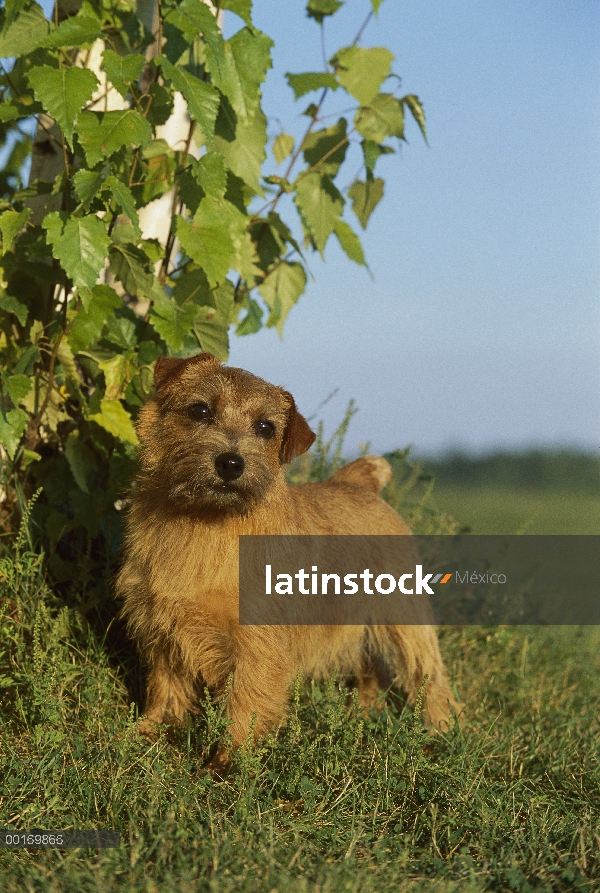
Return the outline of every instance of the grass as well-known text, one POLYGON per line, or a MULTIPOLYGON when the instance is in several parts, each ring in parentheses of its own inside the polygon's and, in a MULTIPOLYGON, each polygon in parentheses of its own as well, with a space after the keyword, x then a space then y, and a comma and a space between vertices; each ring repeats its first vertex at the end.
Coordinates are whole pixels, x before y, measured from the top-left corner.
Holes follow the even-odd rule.
POLYGON ((508 489, 497 485, 472 487, 435 484, 432 502, 441 510, 456 517, 474 533, 483 534, 565 534, 600 535, 600 498, 593 493, 513 488, 508 489))
MULTIPOLYGON (((24 535, 0 561, 0 679, 3 723, 0 732, 0 827, 20 829, 112 828, 122 831, 121 848, 110 850, 0 850, 1 891, 133 891, 137 893, 187 893, 193 891, 258 891, 269 893, 412 891, 596 891, 600 881, 600 768, 599 764, 600 628, 470 628, 441 630, 442 650, 465 711, 464 723, 438 739, 422 730, 418 714, 398 703, 363 717, 351 692, 336 678, 324 685, 297 684, 288 723, 255 748, 239 751, 231 774, 220 782, 198 772, 207 753, 225 729, 224 717, 214 705, 184 733, 149 744, 136 735, 136 703, 140 698, 139 671, 115 621, 65 605, 46 586, 40 559, 29 549, 24 535)), ((418 476, 409 469, 387 493, 392 502, 401 501, 418 530, 448 529, 449 521, 428 508, 428 488, 415 486, 418 476)))

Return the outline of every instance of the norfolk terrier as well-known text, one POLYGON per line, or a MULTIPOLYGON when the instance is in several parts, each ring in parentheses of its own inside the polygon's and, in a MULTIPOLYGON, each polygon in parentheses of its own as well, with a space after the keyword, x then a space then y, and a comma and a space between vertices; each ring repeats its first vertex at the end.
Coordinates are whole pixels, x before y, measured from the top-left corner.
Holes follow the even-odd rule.
MULTIPOLYGON (((401 535, 413 551, 411 532, 395 511, 377 495, 392 475, 385 459, 367 455, 343 467, 326 482, 289 485, 283 475, 286 464, 309 449, 315 438, 289 393, 240 369, 226 367, 206 352, 188 359, 158 358, 155 369, 155 396, 142 408, 137 428, 141 445, 140 470, 129 509, 124 563, 116 582, 123 603, 122 613, 147 669, 147 701, 139 732, 150 736, 160 723, 183 724, 189 712, 198 712, 199 697, 206 689, 215 696, 225 695, 233 748, 259 736, 282 722, 298 670, 318 679, 337 671, 356 680, 361 705, 372 705, 381 690, 391 685, 402 689, 413 703, 427 676, 424 717, 432 728, 448 725, 457 705, 448 683, 428 602, 419 598, 420 621, 408 626, 330 625, 318 626, 245 626, 239 623, 238 538, 242 535, 401 535)), ((227 765, 227 751, 221 751, 217 764, 227 765)))

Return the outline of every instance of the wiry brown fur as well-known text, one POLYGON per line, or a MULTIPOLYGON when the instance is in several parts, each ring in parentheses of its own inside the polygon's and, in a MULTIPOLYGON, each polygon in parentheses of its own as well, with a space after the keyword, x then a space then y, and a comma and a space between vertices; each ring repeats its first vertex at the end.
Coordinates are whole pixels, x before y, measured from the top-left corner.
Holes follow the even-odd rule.
POLYGON ((336 669, 357 679, 362 704, 371 705, 380 689, 392 684, 402 688, 413 702, 427 674, 426 720, 434 727, 446 723, 457 706, 448 684, 429 607, 425 599, 405 599, 423 625, 375 627, 347 626, 243 626, 238 623, 238 538, 240 534, 283 535, 323 534, 406 535, 407 555, 415 548, 408 527, 377 494, 392 475, 386 460, 368 455, 342 468, 328 482, 293 486, 285 482, 282 466, 308 449, 315 438, 288 393, 239 369, 222 367, 213 356, 202 354, 187 360, 158 360, 155 374, 156 394, 142 410, 138 426, 141 448, 141 472, 131 498, 124 565, 116 581, 128 627, 148 667, 146 716, 139 729, 147 735, 161 722, 179 723, 197 707, 197 696, 204 687, 219 695, 232 675, 227 707, 234 746, 245 742, 252 728, 255 737, 279 722, 285 715, 289 692, 299 667, 309 676, 324 677, 336 669), (245 469, 237 480, 226 482, 216 473, 215 458, 224 453, 243 456, 245 469), (189 407, 200 402, 209 406, 213 415, 209 423, 192 418, 189 407), (276 427, 271 440, 257 435, 256 423, 267 420, 276 427))

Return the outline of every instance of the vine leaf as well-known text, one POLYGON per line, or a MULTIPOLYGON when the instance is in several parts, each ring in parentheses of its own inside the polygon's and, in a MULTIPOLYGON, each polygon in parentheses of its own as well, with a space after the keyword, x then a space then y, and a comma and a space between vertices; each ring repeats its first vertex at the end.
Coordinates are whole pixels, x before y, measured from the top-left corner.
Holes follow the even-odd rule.
POLYGON ((336 223, 334 231, 342 248, 350 260, 360 265, 367 266, 360 239, 346 222, 340 219, 336 223))
POLYGON ((369 219, 375 208, 383 196, 384 188, 384 181, 380 178, 368 179, 367 182, 356 180, 347 192, 352 201, 352 208, 358 219, 363 229, 365 229, 369 219))
POLYGON ((137 147, 144 146, 152 140, 152 128, 149 122, 138 112, 132 109, 125 109, 101 113, 88 111, 83 112, 80 116, 77 131, 77 137, 83 147, 89 167, 94 167, 101 159, 111 155, 123 146, 137 147))
POLYGON ((39 66, 31 69, 27 76, 36 97, 60 126, 71 149, 72 139, 78 116, 84 105, 90 101, 99 83, 95 74, 90 70, 76 67, 56 69, 49 66, 39 66))
POLYGON ((8 58, 14 56, 24 56, 32 51, 48 33, 49 26, 42 9, 38 3, 34 2, 20 13, 0 38, 0 58, 8 58))
POLYGON ((343 0, 309 0, 307 7, 307 15, 316 20, 318 24, 322 24, 324 17, 333 15, 343 4, 343 0))
POLYGON ((73 47, 84 48, 90 47, 97 39, 102 37, 101 22, 99 18, 91 13, 89 7, 86 11, 74 16, 67 18, 61 22, 57 28, 53 30, 39 42, 38 46, 49 48, 73 47))
POLYGON ((107 48, 103 53, 103 67, 108 79, 116 90, 125 98, 130 89, 131 84, 138 81, 146 63, 144 56, 135 53, 123 56, 107 48))
POLYGON ((343 210, 344 200, 341 194, 330 178, 317 172, 311 172, 297 180, 295 202, 304 223, 317 248, 322 256, 327 241, 332 232, 343 210))
MULTIPOLYGON (((174 65, 165 57, 161 56, 157 60, 165 76, 172 82, 174 86, 186 99, 191 117, 197 122, 207 145, 212 146, 215 126, 220 100, 216 90, 185 69, 174 65)), ((207 11, 207 7, 201 4, 207 11)))
POLYGON ((404 113, 402 101, 398 100, 391 94, 379 93, 371 103, 357 111, 355 119, 356 129, 365 139, 380 143, 387 137, 397 137, 404 140, 404 113))
POLYGON ((310 167, 318 167, 319 172, 333 177, 337 174, 344 160, 348 146, 347 129, 347 123, 345 118, 340 118, 336 125, 310 133, 304 142, 304 158, 310 167))
POLYGON ((169 349, 176 353, 182 350, 185 337, 191 330, 198 311, 197 306, 191 302, 182 307, 169 300, 154 304, 150 317, 150 321, 153 327, 163 339, 169 349))
POLYGON ((193 219, 189 221, 181 217, 177 218, 176 229, 182 248, 187 255, 204 270, 211 288, 224 279, 230 267, 234 251, 227 223, 219 212, 219 206, 206 196, 201 202, 193 219))
POLYGON ((102 399, 100 405, 100 412, 89 415, 89 420, 95 422, 115 437, 120 440, 133 445, 138 445, 138 440, 131 417, 119 400, 110 400, 102 399))
POLYGON ((286 158, 290 156, 294 148, 294 137, 285 133, 280 133, 275 139, 273 145, 273 153, 276 160, 277 164, 281 164, 286 158))
POLYGON ((281 337, 283 333, 283 325, 288 314, 291 309, 305 290, 307 279, 303 265, 295 261, 291 263, 283 261, 265 279, 259 287, 259 291, 270 309, 271 313, 267 321, 267 327, 276 327, 281 337))
POLYGON ((100 336, 105 324, 114 311, 123 305, 122 300, 112 288, 107 285, 100 284, 93 286, 85 303, 80 309, 72 322, 68 337, 68 341, 74 355, 94 344, 100 336))
POLYGON ((390 74, 393 55, 388 49, 379 47, 371 48, 364 48, 354 46, 341 49, 330 61, 334 67, 339 83, 362 105, 368 105, 378 93, 382 83, 390 74))
POLYGON ((47 241, 52 247, 53 256, 60 261, 62 267, 77 289, 90 289, 94 286, 106 259, 110 243, 105 224, 101 219, 94 215, 79 218, 73 217, 68 218, 64 226, 59 212, 52 212, 46 216, 42 224, 47 233, 47 241))
POLYGON ((426 142, 427 142, 427 138, 425 122, 425 116, 422 104, 417 96, 411 94, 404 97, 402 101, 408 106, 414 118, 417 123, 426 142))
POLYGON ((12 209, 9 209, 0 214, 0 231, 2 235, 2 244, 0 250, 0 255, 3 255, 12 250, 14 240, 25 225, 31 213, 31 209, 26 209, 22 211, 18 212, 12 209))
POLYGON ((296 100, 308 93, 317 90, 326 88, 334 90, 338 88, 339 84, 334 74, 330 72, 310 72, 299 74, 286 73, 286 78, 290 87, 293 89, 296 100))
POLYGON ((221 9, 231 11, 238 15, 248 26, 252 27, 251 12, 251 0, 221 0, 219 5, 221 9))
POLYGON ((266 157, 266 151, 265 147, 267 142, 266 119, 262 111, 258 111, 249 122, 235 121, 222 105, 217 119, 215 131, 215 148, 223 158, 225 165, 245 183, 250 187, 254 194, 263 195, 260 178, 263 163, 266 157))

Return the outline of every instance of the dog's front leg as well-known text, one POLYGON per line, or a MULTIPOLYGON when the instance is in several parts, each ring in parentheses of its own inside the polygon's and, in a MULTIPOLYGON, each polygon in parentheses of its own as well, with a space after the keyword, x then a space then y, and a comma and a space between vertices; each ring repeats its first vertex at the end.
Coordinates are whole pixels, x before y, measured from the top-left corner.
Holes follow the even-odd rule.
POLYGON ((280 723, 286 714, 290 688, 294 681, 296 669, 291 663, 289 649, 285 643, 285 639, 275 627, 239 627, 235 637, 235 649, 236 657, 227 704, 227 715, 230 720, 229 733, 231 740, 231 748, 221 746, 207 767, 218 774, 226 771, 231 760, 231 751, 247 743, 254 743, 256 739, 280 723))
POLYGON ((156 737, 157 725, 165 723, 174 726, 180 726, 185 722, 188 712, 193 712, 195 697, 195 692, 193 683, 180 668, 175 667, 166 649, 160 649, 154 653, 148 676, 145 717, 139 723, 139 732, 147 737, 156 737))

